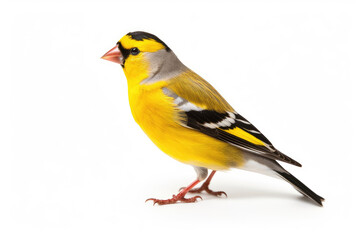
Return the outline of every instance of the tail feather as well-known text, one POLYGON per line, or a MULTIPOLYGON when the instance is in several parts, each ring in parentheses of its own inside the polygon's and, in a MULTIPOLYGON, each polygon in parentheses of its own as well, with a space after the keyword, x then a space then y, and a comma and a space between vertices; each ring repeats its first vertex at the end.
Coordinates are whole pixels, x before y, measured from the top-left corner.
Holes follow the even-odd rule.
POLYGON ((321 202, 325 199, 315 193, 294 176, 287 172, 274 171, 279 175, 279 176, 288 182, 297 190, 305 196, 309 198, 314 201, 321 206, 323 206, 321 202))
POLYGON ((288 156, 281 152, 277 150, 276 151, 275 153, 279 155, 279 159, 278 160, 294 165, 300 167, 302 167, 302 165, 298 162, 288 156))

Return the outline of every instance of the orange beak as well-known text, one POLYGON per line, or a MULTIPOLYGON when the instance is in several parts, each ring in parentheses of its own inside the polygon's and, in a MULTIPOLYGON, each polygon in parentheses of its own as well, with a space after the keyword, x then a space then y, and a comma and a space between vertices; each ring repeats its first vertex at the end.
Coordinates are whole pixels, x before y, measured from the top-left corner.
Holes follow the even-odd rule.
POLYGON ((103 59, 117 63, 122 65, 123 67, 124 61, 123 57, 122 55, 118 47, 119 46, 115 46, 101 57, 103 59))

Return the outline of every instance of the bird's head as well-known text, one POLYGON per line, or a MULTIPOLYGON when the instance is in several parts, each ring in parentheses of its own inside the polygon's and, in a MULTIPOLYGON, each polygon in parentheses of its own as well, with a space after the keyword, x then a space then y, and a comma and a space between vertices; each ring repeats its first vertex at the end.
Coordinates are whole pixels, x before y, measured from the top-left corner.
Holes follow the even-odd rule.
POLYGON ((169 47, 164 42, 154 35, 146 32, 137 31, 128 33, 117 42, 115 47, 108 51, 102 58, 119 64, 123 67, 124 72, 129 82, 136 83, 144 82, 149 83, 159 80, 166 80, 165 78, 172 76, 178 72, 182 71, 185 67, 178 59, 169 47))

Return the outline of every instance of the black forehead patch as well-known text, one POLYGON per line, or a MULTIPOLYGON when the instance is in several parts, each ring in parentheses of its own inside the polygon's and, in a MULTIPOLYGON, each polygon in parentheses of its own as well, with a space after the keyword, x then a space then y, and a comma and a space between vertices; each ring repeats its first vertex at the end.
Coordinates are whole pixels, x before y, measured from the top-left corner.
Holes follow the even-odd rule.
POLYGON ((127 34, 129 36, 133 39, 139 41, 143 41, 145 39, 152 39, 159 43, 160 43, 164 46, 165 46, 166 51, 170 51, 170 48, 160 39, 156 36, 152 34, 145 32, 141 31, 137 31, 135 32, 131 32, 127 34))

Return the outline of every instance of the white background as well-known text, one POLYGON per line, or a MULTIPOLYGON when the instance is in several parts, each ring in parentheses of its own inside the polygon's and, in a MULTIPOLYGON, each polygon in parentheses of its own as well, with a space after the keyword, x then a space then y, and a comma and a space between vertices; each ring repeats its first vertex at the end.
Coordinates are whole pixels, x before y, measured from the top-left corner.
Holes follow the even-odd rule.
POLYGON ((345 239, 360 239, 357 229, 359 222, 359 158, 355 151, 359 143, 355 138, 358 121, 359 101, 355 96, 359 91, 359 3, 348 1, 235 1, 207 2, 181 1, 176 2, 91 1, 1 2, 1 15, 0 160, 0 239, 144 239, 324 239, 331 237, 345 239), (170 158, 156 148, 132 119, 128 104, 126 79, 119 65, 99 59, 126 33, 138 30, 148 31, 158 36, 167 43, 184 63, 213 84, 238 112, 254 123, 279 149, 303 164, 302 169, 283 164, 286 168, 326 200, 321 208, 304 199, 288 184, 268 177, 239 170, 217 173, 212 184, 213 189, 227 191, 228 198, 217 198, 203 195, 204 200, 194 204, 179 204, 159 207, 143 201, 150 197, 167 198, 196 178, 193 169, 170 158))

